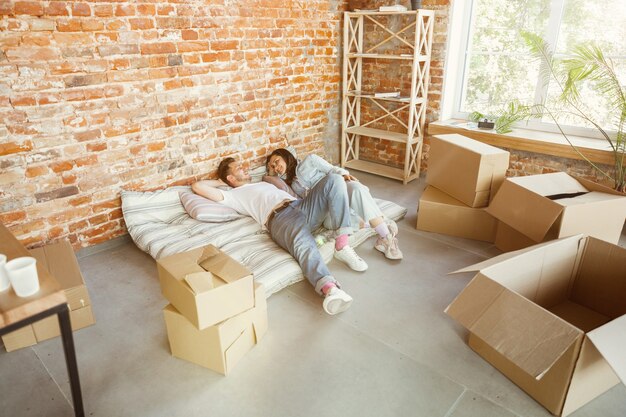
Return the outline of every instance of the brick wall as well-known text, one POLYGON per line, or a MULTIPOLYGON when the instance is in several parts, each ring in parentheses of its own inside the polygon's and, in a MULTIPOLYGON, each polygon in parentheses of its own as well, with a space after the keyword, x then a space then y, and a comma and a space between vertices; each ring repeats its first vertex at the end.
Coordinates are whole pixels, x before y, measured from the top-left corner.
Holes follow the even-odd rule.
POLYGON ((0 31, 0 220, 28 247, 67 237, 76 248, 95 244, 125 233, 119 198, 120 190, 152 190, 175 184, 184 184, 213 174, 219 160, 226 155, 242 156, 253 166, 261 164, 268 150, 279 145, 293 144, 301 154, 324 151, 334 159, 338 153, 338 112, 340 79, 339 50, 341 12, 346 9, 346 2, 337 0, 141 1, 2 1, 0 31))

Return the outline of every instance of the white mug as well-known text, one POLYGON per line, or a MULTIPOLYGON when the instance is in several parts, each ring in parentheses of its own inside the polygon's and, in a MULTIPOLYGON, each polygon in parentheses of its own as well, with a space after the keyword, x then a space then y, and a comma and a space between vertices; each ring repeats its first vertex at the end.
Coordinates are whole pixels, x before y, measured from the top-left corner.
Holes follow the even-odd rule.
POLYGON ((7 290, 10 288, 10 283, 9 279, 8 274, 5 268, 7 258, 5 254, 0 254, 0 292, 7 290))
POLYGON ((8 273, 11 284, 16 294, 20 297, 27 297, 32 295, 39 291, 39 283, 36 264, 36 259, 33 257, 21 257, 10 260, 6 263, 5 268, 8 273))

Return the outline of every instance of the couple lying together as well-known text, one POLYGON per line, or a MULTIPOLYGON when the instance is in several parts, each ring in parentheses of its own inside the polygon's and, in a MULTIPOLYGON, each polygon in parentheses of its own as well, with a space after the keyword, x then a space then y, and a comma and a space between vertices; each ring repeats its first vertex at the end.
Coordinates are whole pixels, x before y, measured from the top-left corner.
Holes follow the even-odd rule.
POLYGON ((233 158, 226 158, 218 165, 218 180, 206 180, 193 183, 192 188, 195 193, 225 205, 243 214, 251 216, 269 232, 273 240, 294 257, 302 269, 304 275, 314 287, 316 292, 324 297, 323 308, 330 315, 348 310, 352 300, 329 271, 319 252, 312 232, 322 225, 336 233, 334 257, 356 271, 364 271, 369 267, 348 244, 348 236, 354 227, 367 227, 366 221, 379 234, 374 247, 390 259, 402 259, 402 254, 398 247, 396 235, 398 230, 394 222, 386 223, 382 213, 370 194, 368 188, 360 183, 345 170, 334 166, 318 156, 310 155, 300 162, 287 149, 276 149, 267 159, 268 176, 260 183, 250 183, 250 174, 233 158), (233 188, 227 191, 220 189, 225 184, 233 188), (351 216, 351 208, 356 215, 351 216))

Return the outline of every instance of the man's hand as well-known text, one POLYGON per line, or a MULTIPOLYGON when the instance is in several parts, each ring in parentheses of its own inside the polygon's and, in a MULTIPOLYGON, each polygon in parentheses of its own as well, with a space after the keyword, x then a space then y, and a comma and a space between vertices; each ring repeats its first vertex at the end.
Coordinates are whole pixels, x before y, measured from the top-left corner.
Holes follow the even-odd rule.
POLYGON ((344 178, 346 182, 353 181, 359 182, 357 181, 359 180, 355 177, 349 174, 345 174, 347 175, 343 175, 343 179, 344 178))

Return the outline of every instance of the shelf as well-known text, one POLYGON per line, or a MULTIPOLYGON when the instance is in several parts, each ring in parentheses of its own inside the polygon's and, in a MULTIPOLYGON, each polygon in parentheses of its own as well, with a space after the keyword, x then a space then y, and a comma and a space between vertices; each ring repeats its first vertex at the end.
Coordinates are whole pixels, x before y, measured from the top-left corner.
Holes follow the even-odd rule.
MULTIPOLYGON (((407 143, 408 134, 404 133, 391 132, 386 130, 376 129, 358 126, 356 126, 345 129, 346 133, 375 138, 388 140, 396 142, 407 143)), ((415 143, 419 141, 419 138, 414 137, 411 143, 415 143)))
MULTIPOLYGON (((373 93, 366 93, 354 91, 350 91, 345 94, 348 96, 355 97, 368 98, 374 100, 380 100, 396 102, 405 103, 410 103, 410 97, 405 96, 395 97, 375 97, 373 93)), ((420 98, 416 98, 416 104, 422 104, 426 102, 425 98, 418 97, 420 98)))
MULTIPOLYGON (((404 181, 404 171, 401 169, 377 163, 362 160, 352 159, 354 160, 347 161, 344 166, 346 168, 370 173, 398 180, 404 181)), ((406 182, 410 181, 418 177, 418 174, 414 173, 407 178, 406 182)))
MULTIPOLYGON (((413 54, 400 55, 384 54, 360 54, 352 52, 348 54, 348 58, 359 58, 382 59, 397 59, 405 61, 413 61, 413 54)), ((425 61, 429 57, 426 55, 417 55, 416 57, 418 61, 425 61)))
POLYGON ((368 15, 382 16, 387 15, 414 15, 418 13, 424 16, 434 16, 434 10, 421 9, 419 10, 395 11, 382 12, 377 10, 357 10, 350 12, 345 12, 346 15, 350 17, 356 17, 368 15))

